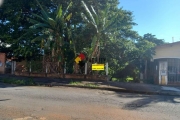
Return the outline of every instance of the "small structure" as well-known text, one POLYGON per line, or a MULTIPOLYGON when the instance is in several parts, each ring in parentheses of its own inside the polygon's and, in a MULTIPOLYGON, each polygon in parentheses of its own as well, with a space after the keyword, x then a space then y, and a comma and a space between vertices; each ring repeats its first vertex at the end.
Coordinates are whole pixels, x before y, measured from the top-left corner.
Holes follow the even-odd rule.
POLYGON ((149 71, 148 70, 149 74, 148 76, 153 76, 155 84, 165 85, 174 84, 179 84, 180 86, 180 41, 178 42, 170 43, 161 45, 156 47, 155 50, 156 54, 153 57, 153 59, 150 64, 151 67, 149 71))

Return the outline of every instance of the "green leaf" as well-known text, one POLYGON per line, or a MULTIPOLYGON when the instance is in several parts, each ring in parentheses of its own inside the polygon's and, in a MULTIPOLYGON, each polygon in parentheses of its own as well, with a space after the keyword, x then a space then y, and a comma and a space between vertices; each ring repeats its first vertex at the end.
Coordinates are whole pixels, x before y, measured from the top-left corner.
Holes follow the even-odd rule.
POLYGON ((32 15, 42 20, 46 23, 48 23, 48 19, 46 19, 36 14, 32 13, 32 15))
POLYGON ((48 14, 47 13, 43 8, 41 4, 40 4, 38 0, 36 0, 36 1, 40 7, 41 8, 41 12, 46 19, 49 18, 48 14))
POLYGON ((70 7, 72 7, 73 3, 74 2, 70 2, 67 8, 66 9, 63 17, 65 17, 67 14, 70 7))
POLYGON ((72 15, 72 13, 71 13, 64 19, 68 21, 71 19, 72 15))
POLYGON ((42 23, 38 23, 34 25, 29 27, 30 29, 34 29, 46 27, 50 27, 48 26, 50 25, 42 23))
POLYGON ((40 36, 39 36, 31 40, 31 43, 33 43, 37 41, 41 41, 43 39, 47 39, 48 37, 48 35, 42 35, 40 36))
POLYGON ((57 12, 56 19, 60 19, 62 16, 62 11, 63 13, 62 6, 61 4, 58 8, 57 12))
POLYGON ((28 18, 27 19, 30 23, 35 24, 39 23, 40 22, 34 19, 28 18))
POLYGON ((53 19, 52 18, 48 18, 49 23, 54 29, 56 26, 56 21, 53 19))

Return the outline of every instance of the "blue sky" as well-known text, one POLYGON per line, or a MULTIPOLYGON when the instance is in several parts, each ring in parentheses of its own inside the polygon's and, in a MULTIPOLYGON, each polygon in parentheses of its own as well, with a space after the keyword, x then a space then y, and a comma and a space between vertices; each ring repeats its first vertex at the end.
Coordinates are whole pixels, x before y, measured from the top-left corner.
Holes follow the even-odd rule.
POLYGON ((167 42, 172 42, 172 37, 174 37, 174 42, 179 41, 180 41, 180 0, 119 0, 120 4, 119 3, 119 7, 123 7, 124 10, 128 10, 133 12, 133 16, 134 22, 138 24, 138 25, 133 27, 134 30, 139 32, 138 33, 142 36, 147 33, 150 33, 154 35, 159 39, 164 39, 166 43, 167 42))

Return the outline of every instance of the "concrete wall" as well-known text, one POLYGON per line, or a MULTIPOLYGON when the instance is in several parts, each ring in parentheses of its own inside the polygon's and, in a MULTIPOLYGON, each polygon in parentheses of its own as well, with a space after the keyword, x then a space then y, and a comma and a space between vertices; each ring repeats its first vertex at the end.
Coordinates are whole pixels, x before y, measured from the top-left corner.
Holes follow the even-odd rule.
POLYGON ((15 75, 17 76, 21 76, 34 77, 41 77, 56 78, 66 78, 71 79, 69 78, 73 79, 77 79, 90 80, 100 80, 107 81, 111 78, 109 76, 105 75, 90 75, 76 74, 58 74, 48 73, 50 74, 42 73, 35 73, 23 72, 19 72, 15 71, 15 75))
POLYGON ((177 43, 172 43, 163 45, 161 46, 157 46, 155 50, 156 52, 156 53, 153 57, 153 59, 166 58, 180 58, 180 42, 175 42, 177 43))

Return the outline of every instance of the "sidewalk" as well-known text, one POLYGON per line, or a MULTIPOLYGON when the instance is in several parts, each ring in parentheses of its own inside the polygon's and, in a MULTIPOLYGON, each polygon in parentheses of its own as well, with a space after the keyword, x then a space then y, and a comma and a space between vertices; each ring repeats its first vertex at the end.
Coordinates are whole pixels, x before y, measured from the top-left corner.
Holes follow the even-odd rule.
MULTIPOLYGON (((119 92, 135 93, 144 94, 162 95, 175 95, 180 96, 180 87, 176 87, 164 86, 148 84, 138 83, 127 83, 121 82, 103 81, 86 81, 71 79, 62 79, 44 78, 33 78, 34 82, 40 85, 52 87, 55 86, 60 86, 73 87, 77 87, 94 89, 109 90, 119 92)), ((27 78, 28 77, 23 77, 11 75, 0 75, 0 80, 5 77, 12 78, 14 78, 26 80, 27 78)))

